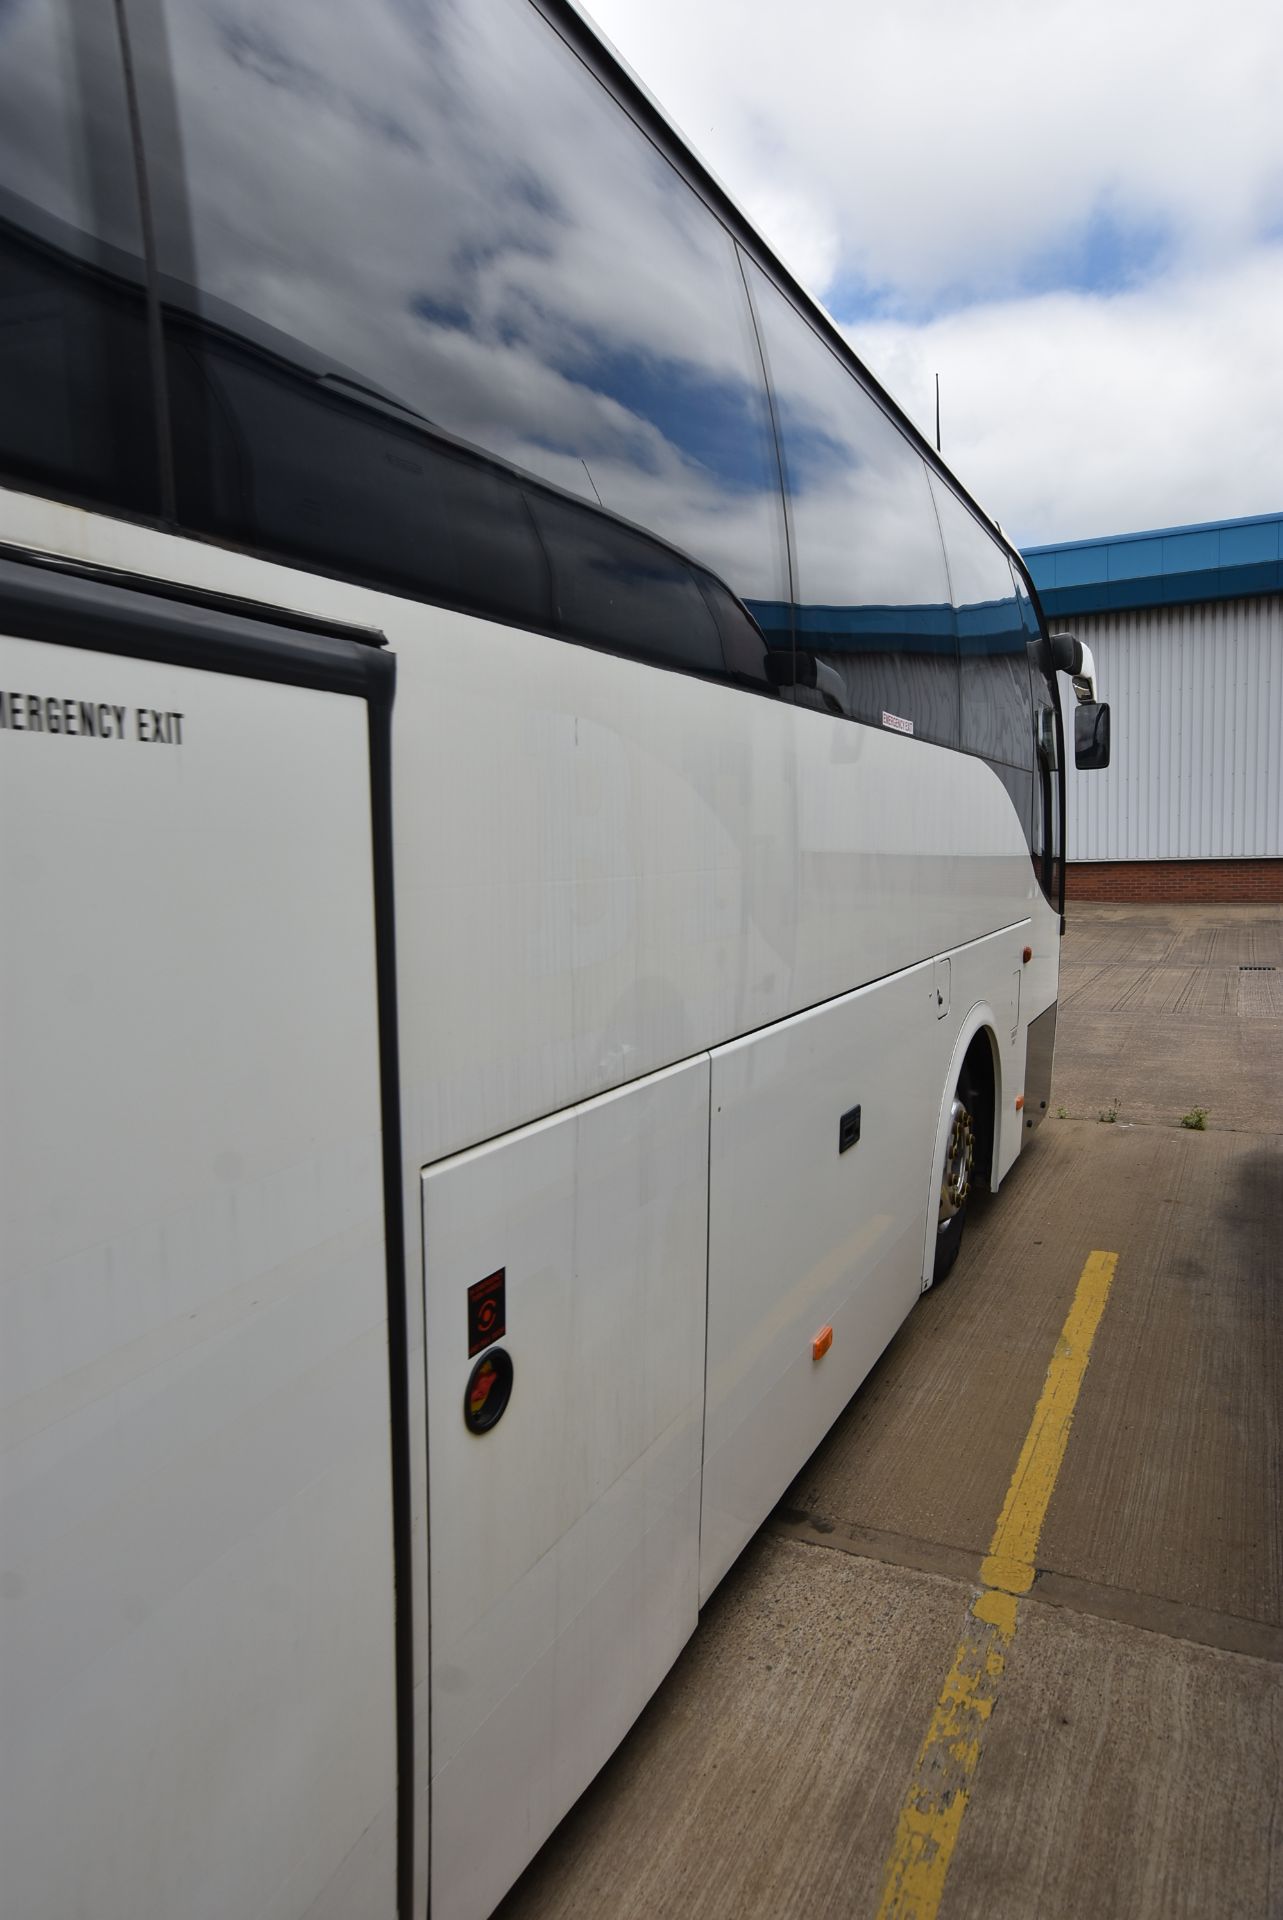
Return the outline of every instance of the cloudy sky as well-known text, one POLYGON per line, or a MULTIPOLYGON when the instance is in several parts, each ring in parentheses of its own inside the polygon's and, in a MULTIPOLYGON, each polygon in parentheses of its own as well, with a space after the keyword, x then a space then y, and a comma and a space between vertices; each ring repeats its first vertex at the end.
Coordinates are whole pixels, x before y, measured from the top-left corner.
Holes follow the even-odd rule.
POLYGON ((824 301, 863 358, 922 427, 933 431, 935 372, 941 375, 944 455, 1021 544, 1283 509, 1283 6, 1276 0, 1125 1, 901 0, 893 7, 833 0, 586 0, 594 19, 788 264, 824 301))

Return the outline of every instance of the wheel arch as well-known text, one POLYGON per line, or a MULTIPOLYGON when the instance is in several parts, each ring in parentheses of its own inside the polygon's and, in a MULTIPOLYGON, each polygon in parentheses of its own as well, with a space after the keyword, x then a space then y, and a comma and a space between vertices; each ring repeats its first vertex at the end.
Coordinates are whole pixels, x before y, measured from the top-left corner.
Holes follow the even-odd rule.
POLYGON ((1003 1070, 994 1011, 987 1002, 978 1002, 971 1008, 959 1028, 941 1093, 927 1193, 920 1290, 925 1291, 932 1285, 935 1257, 937 1211, 953 1098, 962 1069, 970 1054, 974 1056, 988 1099, 988 1111, 983 1118, 982 1138, 988 1161, 989 1190, 997 1192, 996 1163, 997 1116, 1003 1111, 1003 1070))

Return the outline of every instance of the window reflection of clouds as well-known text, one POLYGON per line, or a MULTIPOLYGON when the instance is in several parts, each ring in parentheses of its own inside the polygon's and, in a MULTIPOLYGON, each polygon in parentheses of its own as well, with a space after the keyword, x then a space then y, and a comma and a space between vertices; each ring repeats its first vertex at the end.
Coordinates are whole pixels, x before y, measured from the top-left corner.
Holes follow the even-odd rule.
POLYGON ((961 609, 1014 600, 1014 587, 1007 555, 980 526, 974 516, 942 481, 933 478, 931 483, 939 514, 947 553, 954 604, 961 609))
POLYGON ((753 285, 777 404, 795 535, 798 598, 803 604, 836 607, 940 607, 948 605, 947 579, 922 461, 895 426, 789 304, 754 270, 753 285))
POLYGON ((159 497, 135 172, 116 27, 112 8, 71 4, 73 0, 5 0, 0 13, 0 468, 25 483, 143 513, 157 510, 159 497))
POLYGON ((71 119, 76 100, 68 82, 71 52, 65 19, 50 4, 29 3, 0 6, 0 181, 6 189, 68 223, 83 226, 86 196, 81 186, 71 119))
POLYGON ((0 187, 77 231, 135 255, 140 249, 132 155, 127 140, 127 115, 119 55, 111 9, 73 8, 63 0, 6 0, 0 7, 0 187))
POLYGON ((879 725, 891 714, 929 741, 956 746, 959 734, 959 692, 955 627, 940 536, 922 459, 880 407, 764 275, 754 269, 752 283, 777 407, 794 535, 796 626, 804 685, 815 661, 813 689, 804 700, 879 725))
POLYGON ((385 0, 354 13, 290 0, 265 28, 245 1, 167 0, 182 96, 200 281, 206 290, 316 349, 457 435, 657 532, 716 569, 743 598, 779 599, 783 572, 778 489, 760 376, 731 241, 670 167, 525 2, 478 7, 385 0))
POLYGON ((940 516, 957 618, 961 676, 962 746, 990 759, 1024 769, 1032 765, 1031 700, 1025 631, 1010 564, 1005 554, 946 485, 934 478, 931 483, 940 516))

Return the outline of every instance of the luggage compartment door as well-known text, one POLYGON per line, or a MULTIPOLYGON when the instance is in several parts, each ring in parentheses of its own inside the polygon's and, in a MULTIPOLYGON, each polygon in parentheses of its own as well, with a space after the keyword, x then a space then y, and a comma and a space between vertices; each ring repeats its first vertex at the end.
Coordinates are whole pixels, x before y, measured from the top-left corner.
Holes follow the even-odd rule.
POLYGON ((431 1532, 432 1920, 482 1920, 624 1736, 696 1626, 705 1318, 709 1064, 706 1054, 435 1165, 423 1174, 431 1532))
POLYGON ((701 1544, 701 1602, 705 1601, 866 1376, 919 1295, 931 1135, 950 1041, 938 1018, 938 966, 926 963, 716 1050, 712 1057, 707 1391, 701 1544))
POLYGON ((359 692, 273 679, 308 672, 306 639, 286 633, 257 660, 254 623, 173 608, 151 597, 68 582, 62 644, 46 593, 33 621, 20 595, 0 601, 0 861, 3 1096, 0 1123, 0 1494, 3 1907, 24 1920, 248 1920, 396 1912, 396 1738, 391 1440, 369 707, 359 692))

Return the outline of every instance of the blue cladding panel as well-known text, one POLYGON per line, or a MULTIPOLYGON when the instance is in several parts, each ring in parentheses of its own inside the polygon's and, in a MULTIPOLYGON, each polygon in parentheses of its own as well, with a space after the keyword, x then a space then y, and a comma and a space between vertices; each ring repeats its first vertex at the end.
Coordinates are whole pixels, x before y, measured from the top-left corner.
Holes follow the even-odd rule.
POLYGON ((1209 531, 1171 535, 1162 540, 1162 572, 1169 574, 1190 572, 1201 569, 1216 569, 1221 565, 1220 540, 1215 531, 1209 531))
POLYGON ((1239 525, 1227 525, 1220 535, 1220 561, 1223 566, 1238 566, 1279 560, 1283 547, 1283 519, 1271 522, 1239 525))
POLYGON ((1164 542, 1160 539, 1133 540, 1110 544, 1106 551, 1108 577, 1112 580, 1128 580, 1152 577, 1164 571, 1163 558, 1164 542))
POLYGON ((1190 526, 1030 549, 1024 554, 1047 614, 1058 617, 1076 613, 1236 598, 1283 590, 1283 515, 1190 526))
POLYGON ((1099 558, 1095 550, 1070 548, 1051 555, 1053 578, 1049 584, 1064 587, 1094 583, 1099 579, 1099 558))

